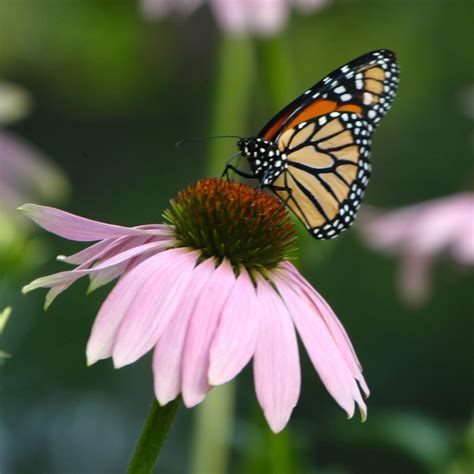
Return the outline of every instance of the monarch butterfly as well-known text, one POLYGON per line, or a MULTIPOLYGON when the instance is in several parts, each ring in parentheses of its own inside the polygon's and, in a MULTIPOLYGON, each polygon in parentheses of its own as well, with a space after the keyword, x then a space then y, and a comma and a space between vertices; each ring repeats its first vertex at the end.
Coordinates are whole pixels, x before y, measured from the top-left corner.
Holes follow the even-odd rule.
POLYGON ((372 133, 393 102, 399 81, 399 70, 394 52, 382 49, 363 55, 334 71, 292 102, 269 121, 256 137, 241 139, 238 143, 240 154, 248 160, 252 173, 246 173, 228 164, 224 174, 231 170, 244 177, 258 179, 260 187, 268 187, 294 212, 315 239, 332 239, 352 225, 369 180, 371 170, 369 159, 372 133))

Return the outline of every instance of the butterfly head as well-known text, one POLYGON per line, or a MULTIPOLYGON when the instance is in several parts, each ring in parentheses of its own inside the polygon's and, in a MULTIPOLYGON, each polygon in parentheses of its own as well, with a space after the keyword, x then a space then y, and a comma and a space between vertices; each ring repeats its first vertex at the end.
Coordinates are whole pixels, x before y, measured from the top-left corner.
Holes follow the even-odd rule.
POLYGON ((256 177, 263 180, 263 184, 270 184, 285 168, 286 157, 279 149, 276 143, 260 138, 247 138, 239 140, 238 146, 242 154, 248 161, 256 177))

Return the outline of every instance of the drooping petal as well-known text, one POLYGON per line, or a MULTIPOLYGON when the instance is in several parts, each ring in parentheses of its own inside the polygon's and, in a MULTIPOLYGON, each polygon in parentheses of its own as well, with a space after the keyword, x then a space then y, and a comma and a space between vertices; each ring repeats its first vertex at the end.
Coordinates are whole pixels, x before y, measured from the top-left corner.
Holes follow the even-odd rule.
POLYGON ((368 243, 374 248, 392 253, 398 252, 403 245, 403 242, 408 238, 413 230, 412 223, 415 222, 419 211, 418 207, 409 208, 402 211, 384 214, 377 210, 369 209, 361 213, 358 228, 368 243))
POLYGON ((306 296, 311 300, 315 307, 315 311, 322 317, 343 356, 346 363, 353 376, 358 380, 366 396, 370 395, 370 391, 362 374, 361 365, 349 337, 342 324, 337 317, 332 309, 322 296, 307 282, 293 265, 289 262, 285 262, 281 265, 289 272, 285 276, 293 281, 294 284, 303 290, 306 296))
POLYGON ((135 297, 146 281, 158 271, 160 271, 160 267, 166 265, 168 261, 174 259, 173 250, 169 250, 152 256, 123 276, 118 282, 106 299, 102 305, 95 320, 87 346, 87 357, 88 365, 94 364, 97 360, 107 358, 111 356, 114 343, 121 323, 135 297))
POLYGON ((124 273, 128 264, 128 260, 118 265, 105 269, 100 272, 94 273, 89 274, 90 280, 89 286, 87 290, 87 294, 91 293, 100 287, 103 286, 117 278, 124 273))
POLYGON ((77 216, 61 210, 46 206, 42 206, 33 204, 25 204, 18 209, 22 211, 32 220, 39 225, 50 232, 67 239, 78 241, 95 241, 114 237, 140 235, 150 235, 147 231, 142 229, 125 227, 112 224, 108 224, 77 216))
POLYGON ((78 269, 69 271, 61 272, 43 277, 38 278, 29 284, 23 287, 22 292, 25 293, 41 287, 46 288, 50 288, 63 285, 68 285, 80 278, 91 273, 101 272, 132 258, 145 253, 161 251, 165 249, 169 244, 166 242, 154 242, 138 246, 123 252, 103 262, 92 268, 84 269, 78 269))
POLYGON ((181 392, 182 372, 182 360, 185 341, 190 319, 193 313, 200 295, 215 270, 215 263, 213 259, 209 259, 194 268, 181 302, 170 322, 155 347, 153 358, 154 386, 156 396, 160 404, 164 405, 174 399, 181 392))
POLYGON ((409 255, 402 257, 398 271, 397 285, 399 293, 406 303, 415 306, 424 302, 427 298, 431 290, 430 271, 433 263, 432 258, 424 255, 409 255))
POLYGON ((100 258, 108 258, 124 250, 153 241, 168 240, 174 240, 170 235, 144 235, 142 236, 125 236, 114 238, 106 239, 91 245, 76 253, 68 256, 58 256, 57 259, 62 262, 79 265, 89 263, 91 264, 100 258))
POLYGON ((329 392, 340 406, 346 411, 349 417, 353 416, 355 405, 354 400, 360 401, 365 409, 357 384, 347 365, 337 344, 324 321, 316 311, 311 301, 301 289, 294 285, 288 283, 283 278, 276 278, 275 282, 289 310, 296 327, 311 360, 323 383, 329 392))
MULTIPOLYGON (((121 275, 127 270, 132 268, 132 264, 139 258, 148 258, 148 251, 144 252, 140 252, 137 256, 125 254, 125 259, 121 262, 111 261, 111 258, 126 250, 148 243, 149 237, 123 237, 116 239, 108 239, 102 242, 112 241, 107 246, 97 249, 91 257, 69 273, 70 278, 68 282, 65 275, 64 284, 56 285, 46 294, 44 309, 47 310, 52 303, 61 293, 67 289, 78 279, 86 274, 90 277, 89 293, 113 280, 121 275), (95 266, 93 270, 86 273, 81 273, 84 269, 86 272, 98 257, 103 259, 95 266)), ((158 252, 164 250, 165 246, 158 248, 158 252)), ((117 258, 122 258, 123 256, 117 258)))
POLYGON ((220 266, 216 269, 203 290, 198 300, 190 321, 184 349, 182 373, 182 390, 184 403, 188 407, 194 406, 203 400, 209 389, 208 375, 209 365, 209 355, 211 342, 218 324, 223 307, 235 282, 235 276, 229 262, 225 259, 220 266))
POLYGON ((191 278, 198 254, 184 249, 180 248, 167 251, 167 263, 159 262, 156 266, 157 272, 143 284, 130 306, 118 332, 113 351, 113 360, 116 368, 132 363, 141 357, 155 345, 182 301, 183 292, 188 288, 188 282, 191 278))
MULTIPOLYGON (((157 241, 156 237, 144 236, 134 237, 122 237, 115 239, 112 243, 83 264, 84 265, 91 264, 97 259, 96 266, 98 266, 115 256, 128 250, 139 246, 157 241)), ((139 258, 148 259, 148 253, 142 253, 129 259, 128 259, 117 265, 110 266, 99 272, 94 272, 89 274, 90 280, 90 284, 88 290, 89 293, 113 280, 126 271, 131 269, 139 258)), ((163 239, 158 239, 158 241, 163 241, 163 239)))
POLYGON ((283 430, 289 419, 299 397, 301 380, 298 348, 294 326, 287 309, 281 299, 270 285, 262 279, 258 280, 258 297, 262 302, 259 332, 254 359, 254 375, 257 398, 264 412, 266 418, 272 430, 276 433, 283 430))
POLYGON ((210 385, 217 385, 225 383, 233 379, 245 366, 254 354, 258 335, 260 304, 253 284, 246 270, 242 269, 240 274, 225 303, 218 328, 212 342, 210 354, 210 364, 208 377, 210 385))
POLYGON ((27 199, 33 198, 48 201, 53 201, 63 198, 68 194, 69 188, 66 178, 62 173, 52 162, 30 143, 11 133, 5 131, 2 126, 0 133, 0 204, 4 205, 8 204, 12 210, 27 199))
POLYGON ((474 215, 470 218, 463 222, 463 227, 455 238, 452 247, 452 253, 455 258, 461 263, 468 264, 474 264, 474 215))
POLYGON ((106 239, 91 245, 80 251, 74 254, 67 256, 61 255, 57 257, 58 260, 65 263, 79 265, 84 263, 89 260, 96 260, 101 253, 112 243, 118 239, 115 238, 109 238, 111 239, 106 239))

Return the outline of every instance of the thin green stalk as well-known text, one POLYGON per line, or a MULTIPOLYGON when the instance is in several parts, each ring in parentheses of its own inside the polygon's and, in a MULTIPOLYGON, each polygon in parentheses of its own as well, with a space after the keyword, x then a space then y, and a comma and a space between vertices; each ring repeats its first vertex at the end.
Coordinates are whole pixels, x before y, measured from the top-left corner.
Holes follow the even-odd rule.
POLYGON ((257 49, 265 86, 269 101, 270 108, 275 114, 280 110, 295 97, 296 89, 294 85, 293 69, 293 65, 290 60, 291 56, 285 36, 282 34, 269 38, 262 38, 257 41, 257 49))
MULTIPOLYGON (((253 43, 249 37, 235 38, 224 36, 221 39, 217 69, 217 81, 215 87, 214 101, 212 114, 211 135, 222 135, 226 134, 241 135, 246 133, 245 125, 250 104, 251 96, 255 78, 255 61, 253 43)), ((211 176, 220 176, 224 169, 226 161, 237 149, 234 140, 214 139, 210 143, 207 171, 211 176)))
POLYGON ((166 440, 170 428, 175 416, 182 397, 177 397, 174 401, 170 402, 166 405, 160 406, 156 400, 153 400, 142 432, 139 439, 127 470, 127 474, 151 474, 155 465, 163 445, 166 440))
POLYGON ((235 382, 231 382, 224 385, 214 388, 207 396, 204 402, 197 408, 196 415, 191 472, 193 474, 214 474, 212 473, 224 474, 227 470, 230 440, 232 432, 234 415, 236 386, 235 382))

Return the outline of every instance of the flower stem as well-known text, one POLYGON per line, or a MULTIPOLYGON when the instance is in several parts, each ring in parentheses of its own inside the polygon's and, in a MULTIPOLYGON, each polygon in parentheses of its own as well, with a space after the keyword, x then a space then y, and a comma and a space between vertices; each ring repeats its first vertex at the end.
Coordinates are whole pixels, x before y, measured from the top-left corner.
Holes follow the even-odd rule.
POLYGON ((143 429, 128 467, 127 474, 149 474, 151 473, 160 453, 161 448, 166 440, 168 433, 175 416, 182 397, 178 397, 173 401, 161 407, 154 398, 143 429))
POLYGON ((281 109, 294 98, 297 88, 294 83, 294 71, 291 56, 290 47, 285 36, 283 32, 280 35, 269 38, 261 38, 256 41, 257 49, 257 55, 262 68, 264 85, 270 105, 269 110, 273 110, 274 113, 281 109))
POLYGON ((191 474, 216 473, 223 474, 227 473, 230 442, 233 427, 236 390, 236 383, 233 381, 224 385, 216 387, 207 395, 206 400, 197 407, 193 446, 191 474))
MULTIPOLYGON (((251 38, 245 37, 237 38, 222 36, 220 44, 217 71, 217 79, 215 85, 215 94, 212 114, 211 135, 234 134, 245 134, 245 126, 250 104, 251 95, 254 83, 256 65, 255 61, 254 48, 251 38)), ((236 140, 211 140, 210 145, 207 172, 212 176, 220 176, 224 169, 227 160, 236 150, 236 140)))

